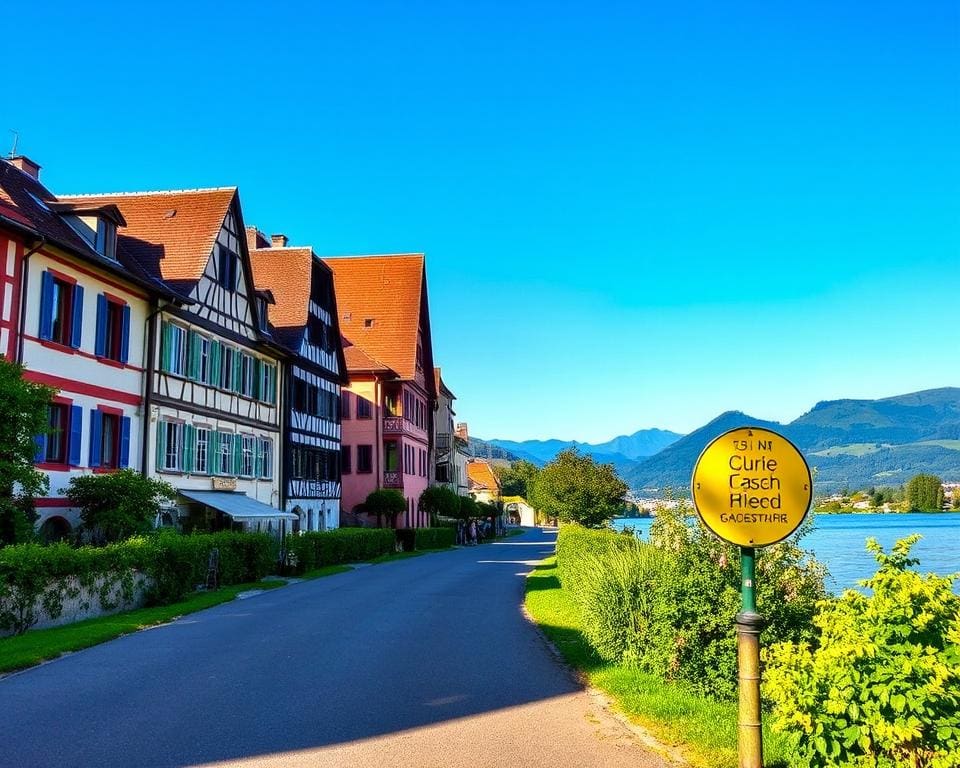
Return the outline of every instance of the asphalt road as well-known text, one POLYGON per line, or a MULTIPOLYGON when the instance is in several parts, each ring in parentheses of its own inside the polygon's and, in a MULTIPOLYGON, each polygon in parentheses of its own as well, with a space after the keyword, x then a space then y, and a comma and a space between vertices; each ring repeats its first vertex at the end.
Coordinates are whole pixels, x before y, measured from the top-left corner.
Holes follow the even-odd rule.
POLYGON ((371 566, 235 601, 0 679, 0 766, 164 767, 212 764, 256 766, 540 766, 662 766, 664 760, 644 750, 637 738, 576 683, 521 613, 524 578, 535 562, 553 552, 555 533, 532 531, 506 541, 371 566))

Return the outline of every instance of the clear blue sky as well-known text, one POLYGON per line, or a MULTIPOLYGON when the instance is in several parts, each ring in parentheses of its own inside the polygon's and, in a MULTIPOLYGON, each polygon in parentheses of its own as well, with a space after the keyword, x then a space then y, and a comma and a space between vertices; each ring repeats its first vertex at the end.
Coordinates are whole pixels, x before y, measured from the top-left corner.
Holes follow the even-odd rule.
POLYGON ((5 85, 0 127, 20 130, 20 149, 44 166, 43 178, 56 193, 239 185, 247 221, 327 255, 421 250, 427 254, 435 355, 474 434, 484 437, 601 440, 649 426, 689 432, 728 408, 775 420, 792 420, 823 399, 884 396, 960 383, 960 21, 956 2, 655 3, 408 2, 391 3, 229 4, 212 11, 203 3, 20 3, 4 22, 5 85))

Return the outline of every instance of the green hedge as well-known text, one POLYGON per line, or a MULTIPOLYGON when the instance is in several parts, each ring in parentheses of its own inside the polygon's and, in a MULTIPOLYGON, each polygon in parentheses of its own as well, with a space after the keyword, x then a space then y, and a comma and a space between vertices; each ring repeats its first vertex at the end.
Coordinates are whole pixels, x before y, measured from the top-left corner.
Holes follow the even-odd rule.
POLYGON ((419 550, 444 548, 453 546, 455 542, 456 532, 455 528, 445 527, 433 527, 429 528, 418 528, 415 533, 414 540, 415 549, 419 550))
POLYGON ((325 566, 367 560, 395 551, 396 537, 394 529, 343 528, 324 532, 306 532, 288 537, 286 541, 288 552, 294 554, 297 560, 296 571, 301 573, 325 566))
POLYGON ((153 604, 169 604, 180 600, 198 585, 205 582, 210 551, 215 547, 220 550, 220 583, 227 584, 256 581, 271 571, 276 560, 276 542, 267 534, 225 533, 184 536, 171 532, 159 532, 103 547, 71 547, 62 543, 48 546, 25 544, 0 548, 0 628, 21 633, 37 622, 41 608, 54 618, 60 615, 65 600, 76 598, 85 590, 95 592, 102 609, 109 610, 133 596, 135 571, 142 572, 152 581, 147 601, 153 604))
POLYGON ((588 529, 576 524, 565 524, 559 530, 556 550, 557 554, 557 572, 562 585, 569 590, 576 590, 576 583, 581 577, 585 564, 592 559, 606 555, 613 548, 625 549, 632 546, 635 541, 634 536, 617 533, 608 529, 588 529))

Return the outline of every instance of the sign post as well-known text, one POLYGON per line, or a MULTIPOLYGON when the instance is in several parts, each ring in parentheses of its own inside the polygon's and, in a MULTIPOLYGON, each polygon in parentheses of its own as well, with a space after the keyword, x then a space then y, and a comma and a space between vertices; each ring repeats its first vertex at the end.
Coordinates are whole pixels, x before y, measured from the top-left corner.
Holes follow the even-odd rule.
POLYGON ((707 445, 695 465, 692 481, 692 495, 695 508, 702 523, 719 538, 739 546, 741 557, 741 612, 737 614, 739 706, 738 711, 738 748, 740 768, 763 768, 760 691, 759 637, 763 620, 756 607, 756 549, 784 540, 799 527, 807 514, 812 498, 812 480, 808 465, 799 450, 786 438, 769 430, 758 428, 738 428, 720 435, 707 445))

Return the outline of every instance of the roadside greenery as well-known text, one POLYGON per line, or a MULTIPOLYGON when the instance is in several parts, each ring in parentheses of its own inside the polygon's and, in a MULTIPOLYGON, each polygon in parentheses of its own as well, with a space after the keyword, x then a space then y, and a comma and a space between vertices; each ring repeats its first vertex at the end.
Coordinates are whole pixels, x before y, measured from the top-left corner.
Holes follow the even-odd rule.
POLYGON ((71 478, 69 485, 64 491, 72 505, 79 508, 83 531, 90 543, 101 545, 122 540, 135 535, 149 533, 161 511, 162 501, 172 501, 177 495, 173 486, 162 480, 149 478, 132 469, 123 469, 109 474, 84 475, 71 478))
POLYGON ((871 591, 869 595, 850 590, 838 599, 822 601, 813 622, 818 631, 816 642, 779 643, 766 650, 765 696, 772 702, 775 728, 788 734, 797 754, 797 764, 810 768, 857 766, 932 768, 960 767, 960 597, 953 593, 953 577, 922 575, 908 569, 919 562, 908 555, 918 535, 899 540, 887 555, 873 538, 866 546, 876 557, 880 570, 861 584, 871 591))
POLYGON ((34 524, 38 516, 34 510, 33 498, 47 493, 49 485, 48 476, 34 467, 34 460, 44 458, 39 455, 49 428, 49 409, 55 390, 23 379, 24 367, 0 356, 0 546, 31 541, 35 538, 34 524), (44 436, 38 445, 37 436, 44 436))
POLYGON ((287 552, 295 555, 296 563, 294 569, 297 574, 311 571, 326 566, 368 560, 396 551, 396 534, 393 528, 342 528, 322 532, 307 532, 287 537, 286 542, 287 552))
POLYGON ((529 499, 529 495, 539 473, 539 469, 531 462, 524 460, 513 461, 508 467, 494 465, 494 471, 501 483, 501 491, 503 496, 519 496, 529 499))
MULTIPOLYGON (((561 582, 579 609, 584 632, 604 660, 635 666, 669 680, 682 682, 701 695, 730 700, 736 695, 736 646, 734 618, 740 608, 740 567, 738 547, 722 542, 693 521, 693 510, 685 503, 659 509, 651 530, 649 543, 639 542, 633 535, 568 526, 561 528, 557 549, 561 582)), ((811 622, 818 601, 824 597, 824 567, 810 558, 791 540, 764 549, 757 563, 757 601, 766 621, 761 638, 764 643, 787 640, 802 641, 813 638, 811 622)))
POLYGON ((547 518, 554 518, 564 523, 571 522, 594 528, 603 525, 623 509, 623 498, 629 488, 617 475, 611 464, 598 464, 591 456, 582 454, 573 449, 568 449, 561 452, 537 474, 528 500, 531 505, 547 518))
POLYGON ((419 499, 420 504, 430 517, 431 525, 436 525, 439 518, 455 518, 459 515, 460 503, 458 494, 445 486, 431 486, 423 491, 419 499))
POLYGON ((396 525, 396 518, 407 509, 407 503, 405 498, 399 491, 392 489, 380 489, 370 493, 363 504, 364 511, 377 517, 377 527, 380 528, 385 517, 390 528, 396 525))

